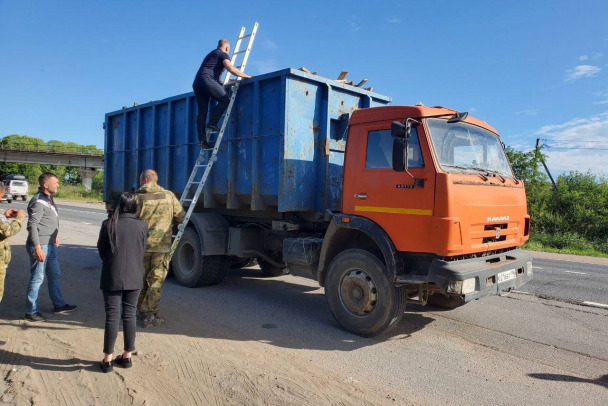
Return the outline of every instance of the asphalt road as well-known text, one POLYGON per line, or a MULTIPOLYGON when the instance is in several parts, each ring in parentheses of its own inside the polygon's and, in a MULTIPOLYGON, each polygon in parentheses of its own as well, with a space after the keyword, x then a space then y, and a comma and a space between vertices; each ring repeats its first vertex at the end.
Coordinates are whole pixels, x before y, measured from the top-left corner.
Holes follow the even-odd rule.
POLYGON ((551 259, 534 258, 534 276, 532 280, 520 288, 519 291, 530 293, 540 298, 556 300, 570 303, 583 304, 593 303, 604 304, 608 309, 608 265, 584 263, 551 259))
MULTIPOLYGON (((57 205, 60 218, 60 222, 67 221, 91 225, 99 225, 107 218, 107 214, 105 210, 96 208, 81 207, 79 206, 59 203, 57 205)), ((0 204, 0 208, 6 208, 11 207, 26 210, 28 201, 14 201, 10 204, 4 203, 0 204)), ((98 203, 94 206, 100 206, 98 203)))
MULTIPOLYGON (((534 257, 534 279, 519 289, 520 292, 528 293, 543 299, 550 299, 569 303, 580 304, 590 303, 608 306, 608 264, 592 264, 534 257)), ((102 205, 95 205, 91 207, 82 207, 74 205, 60 203, 58 206, 60 214, 60 220, 98 226, 107 218, 106 210, 98 208, 102 205)), ((15 201, 9 207, 24 208, 28 202, 15 201)))

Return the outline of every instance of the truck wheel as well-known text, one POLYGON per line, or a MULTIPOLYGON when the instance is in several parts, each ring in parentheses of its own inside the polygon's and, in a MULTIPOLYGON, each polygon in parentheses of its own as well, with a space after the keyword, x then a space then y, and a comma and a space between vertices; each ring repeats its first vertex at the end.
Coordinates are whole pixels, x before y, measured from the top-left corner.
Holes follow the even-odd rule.
POLYGON ((7 199, 7 203, 10 203, 8 204, 12 203, 12 199, 7 199))
POLYGON ((20 196, 22 197, 22 201, 26 201, 27 197, 28 196, 20 196))
POLYGON ((187 227, 175 252, 172 260, 174 276, 179 283, 185 286, 193 288, 212 285, 220 283, 224 278, 229 268, 225 260, 225 256, 203 256, 201 253, 201 242, 198 233, 191 227, 187 227))
POLYGON ((341 326, 352 333, 367 337, 375 336, 386 331, 397 324, 404 314, 407 300, 405 288, 394 287, 388 276, 385 265, 375 256, 369 252, 361 249, 348 249, 336 256, 331 262, 328 268, 325 281, 325 293, 331 312, 341 326))
POLYGON ((441 293, 436 293, 429 296, 427 303, 436 307, 447 309, 454 309, 461 306, 465 304, 464 300, 458 296, 449 295, 445 295, 441 293))
POLYGON ((289 272, 286 267, 278 267, 258 258, 258 263, 261 269, 265 276, 274 277, 281 276, 289 274, 289 272))

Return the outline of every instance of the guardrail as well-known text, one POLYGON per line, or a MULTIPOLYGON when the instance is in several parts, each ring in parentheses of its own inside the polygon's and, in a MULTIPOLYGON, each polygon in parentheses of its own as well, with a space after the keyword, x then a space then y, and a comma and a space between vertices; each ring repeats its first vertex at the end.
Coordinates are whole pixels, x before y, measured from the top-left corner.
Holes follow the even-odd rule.
POLYGON ((59 146, 47 145, 22 144, 18 145, 6 145, 0 144, 0 150, 19 152, 43 152, 76 155, 80 155, 95 156, 99 157, 103 156, 103 150, 102 152, 82 147, 59 146))

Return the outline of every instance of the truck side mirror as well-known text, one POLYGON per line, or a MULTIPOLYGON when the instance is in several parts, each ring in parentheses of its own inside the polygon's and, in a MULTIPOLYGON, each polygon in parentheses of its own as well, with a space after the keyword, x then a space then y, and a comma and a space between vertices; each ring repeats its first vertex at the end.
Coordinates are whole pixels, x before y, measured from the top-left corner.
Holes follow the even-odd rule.
POLYGON ((407 167, 407 155, 406 157, 407 150, 407 142, 406 138, 395 138, 393 142, 392 161, 392 166, 394 171, 402 172, 406 171, 407 167))
POLYGON ((406 135, 406 126, 403 122, 393 121, 391 124, 391 136, 397 138, 404 138, 406 135))

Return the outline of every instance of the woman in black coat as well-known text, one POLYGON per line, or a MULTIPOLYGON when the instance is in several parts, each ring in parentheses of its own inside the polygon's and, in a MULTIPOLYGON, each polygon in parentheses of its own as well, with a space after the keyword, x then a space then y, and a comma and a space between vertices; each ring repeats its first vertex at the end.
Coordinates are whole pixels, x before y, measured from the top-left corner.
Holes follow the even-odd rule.
POLYGON ((131 367, 131 353, 135 348, 136 310, 139 293, 143 286, 143 265, 148 229, 147 225, 135 217, 137 206, 136 198, 133 194, 125 192, 120 195, 109 218, 102 224, 97 245, 99 253, 103 263, 100 287, 103 292, 105 304, 106 317, 104 337, 104 358, 101 362, 101 369, 105 372, 110 372, 113 368, 112 356, 118 332, 119 322, 121 318, 120 309, 122 304, 122 314, 124 341, 124 351, 122 355, 116 357, 114 363, 124 368, 131 367))

